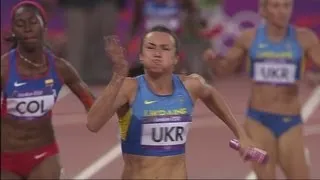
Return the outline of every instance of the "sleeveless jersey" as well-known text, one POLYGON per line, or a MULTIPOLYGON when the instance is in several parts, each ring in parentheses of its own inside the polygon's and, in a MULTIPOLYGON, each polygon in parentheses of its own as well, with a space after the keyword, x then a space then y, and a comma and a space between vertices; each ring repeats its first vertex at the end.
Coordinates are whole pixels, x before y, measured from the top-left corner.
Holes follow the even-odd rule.
POLYGON ((145 25, 145 29, 148 30, 152 28, 157 25, 162 25, 174 31, 176 31, 180 26, 180 21, 179 17, 180 11, 180 6, 178 2, 174 0, 166 0, 166 2, 162 3, 158 3, 153 0, 148 0, 146 1, 145 2, 144 9, 145 25))
POLYGON ((48 70, 46 74, 40 78, 32 79, 33 78, 24 77, 20 75, 17 69, 16 50, 12 50, 9 55, 9 68, 7 80, 5 87, 3 90, 3 101, 2 108, 4 108, 4 112, 3 115, 8 116, 12 116, 18 120, 32 120, 37 119, 50 113, 57 99, 60 90, 63 84, 60 80, 55 68, 54 59, 51 52, 47 52, 49 62, 49 66, 48 70))
POLYGON ((280 42, 276 43, 270 41, 267 37, 265 25, 260 25, 257 29, 255 39, 249 51, 249 57, 250 75, 254 82, 259 83, 263 83, 277 85, 291 85, 296 83, 296 81, 300 79, 303 68, 304 63, 303 58, 303 50, 296 38, 296 30, 291 26, 288 27, 288 31, 286 37, 280 42))
POLYGON ((188 131, 192 121, 193 102, 179 77, 176 75, 173 76, 173 83, 174 89, 173 94, 165 96, 155 95, 149 88, 145 79, 144 75, 142 75, 137 77, 138 87, 137 93, 134 101, 126 115, 120 119, 120 132, 122 144, 122 149, 123 153, 147 156, 168 156, 182 154, 185 152, 185 144, 187 139, 188 131))

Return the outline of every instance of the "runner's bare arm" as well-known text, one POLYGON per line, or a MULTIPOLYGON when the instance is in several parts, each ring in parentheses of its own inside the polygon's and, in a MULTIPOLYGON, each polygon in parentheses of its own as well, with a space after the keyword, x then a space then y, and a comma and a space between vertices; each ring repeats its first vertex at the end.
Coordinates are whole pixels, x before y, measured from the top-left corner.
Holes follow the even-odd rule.
POLYGON ((4 63, 4 56, 1 56, 1 94, 2 96, 2 91, 4 83, 4 74, 3 69, 4 71, 3 67, 4 63))
POLYGON ((320 68, 320 43, 318 38, 316 34, 310 30, 309 29, 305 29, 304 32, 304 36, 303 38, 306 43, 305 51, 306 53, 307 58, 313 60, 316 65, 320 68))
POLYGON ((56 65, 63 80, 65 85, 67 85, 70 90, 76 95, 83 104, 85 107, 87 111, 89 111, 95 99, 94 95, 91 92, 87 85, 83 81, 80 77, 78 73, 75 69, 70 63, 65 60, 60 58, 56 58, 56 65))
MULTIPOLYGON (((310 51, 310 55, 314 62, 316 67, 317 67, 316 69, 320 70, 320 44, 318 41, 318 44, 313 47, 310 51)), ((310 72, 309 75, 309 82, 312 83, 310 84, 315 86, 320 85, 320 72, 316 70, 317 71, 310 72)))
POLYGON ((99 96, 88 113, 87 122, 88 129, 94 132, 98 132, 102 128, 105 123, 109 121, 119 108, 127 103, 129 103, 131 96, 130 92, 133 92, 133 88, 135 87, 135 80, 131 78, 121 75, 114 73, 111 80, 107 86, 102 93, 100 97, 99 96))
MULTIPOLYGON (((304 50, 305 60, 314 62, 313 64, 319 68, 320 68, 320 45, 319 40, 316 34, 311 30, 307 28, 297 28, 297 37, 300 44, 303 48, 304 50)), ((310 85, 316 85, 320 83, 320 72, 309 71, 305 73, 305 77, 307 81, 310 85)))
POLYGON ((235 44, 228 50, 227 54, 223 57, 215 57, 215 53, 211 50, 209 49, 204 52, 204 60, 208 62, 212 68, 214 73, 218 76, 223 76, 231 74, 241 65, 241 63, 246 56, 248 48, 250 45, 253 39, 255 33, 255 29, 247 29, 249 30, 245 30, 235 41, 235 44))
POLYGON ((7 77, 5 77, 8 71, 8 53, 7 53, 1 56, 1 94, 4 86, 5 86, 6 78, 7 77))
POLYGON ((194 94, 195 92, 197 98, 201 99, 207 107, 221 119, 231 130, 234 134, 236 136, 239 138, 245 136, 245 133, 242 128, 236 120, 226 102, 221 95, 216 89, 205 82, 204 78, 196 74, 193 74, 189 76, 191 78, 192 84, 194 88, 194 94))

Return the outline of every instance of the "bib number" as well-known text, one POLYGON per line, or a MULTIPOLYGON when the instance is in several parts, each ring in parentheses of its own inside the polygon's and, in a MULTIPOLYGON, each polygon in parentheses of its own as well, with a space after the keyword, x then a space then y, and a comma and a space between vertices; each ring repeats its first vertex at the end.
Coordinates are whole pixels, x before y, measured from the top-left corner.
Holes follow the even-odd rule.
POLYGON ((296 66, 293 64, 288 64, 272 63, 260 62, 256 62, 254 65, 254 72, 255 72, 254 76, 254 80, 258 82, 278 83, 281 84, 290 84, 295 82, 296 66))
POLYGON ((191 122, 169 122, 167 123, 158 123, 144 124, 142 128, 142 132, 141 145, 148 146, 170 146, 181 145, 185 144, 186 141, 189 128, 191 122))
POLYGON ((18 117, 38 117, 42 116, 48 112, 49 111, 50 111, 54 104, 54 95, 47 95, 45 96, 40 96, 36 98, 35 97, 19 98, 11 98, 7 100, 8 102, 8 113, 18 117))
POLYGON ((28 113, 33 114, 38 112, 40 113, 44 113, 45 111, 44 106, 44 102, 43 100, 37 101, 33 100, 35 101, 25 102, 23 101, 18 103, 16 107, 16 111, 21 114, 23 115, 24 114, 28 113))

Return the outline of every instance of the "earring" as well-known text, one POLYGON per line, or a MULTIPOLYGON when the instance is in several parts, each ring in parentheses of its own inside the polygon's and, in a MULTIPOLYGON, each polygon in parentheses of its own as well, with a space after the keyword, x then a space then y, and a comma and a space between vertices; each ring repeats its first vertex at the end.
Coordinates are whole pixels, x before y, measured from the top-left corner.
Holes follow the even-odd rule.
POLYGON ((12 37, 15 37, 15 35, 16 34, 12 33, 12 37))

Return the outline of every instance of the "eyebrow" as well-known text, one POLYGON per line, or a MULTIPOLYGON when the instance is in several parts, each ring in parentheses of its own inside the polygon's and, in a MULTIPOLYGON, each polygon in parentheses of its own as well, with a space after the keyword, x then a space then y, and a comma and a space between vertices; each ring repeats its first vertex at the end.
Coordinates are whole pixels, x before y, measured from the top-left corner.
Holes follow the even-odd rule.
POLYGON ((19 14, 15 16, 15 20, 25 20, 25 19, 29 20, 34 18, 38 19, 38 15, 37 14, 31 15, 30 16, 26 18, 22 18, 20 14, 19 14))
MULTIPOLYGON (((158 45, 151 42, 146 43, 149 45, 156 46, 158 45)), ((159 46, 169 46, 169 44, 159 44, 159 46)))

